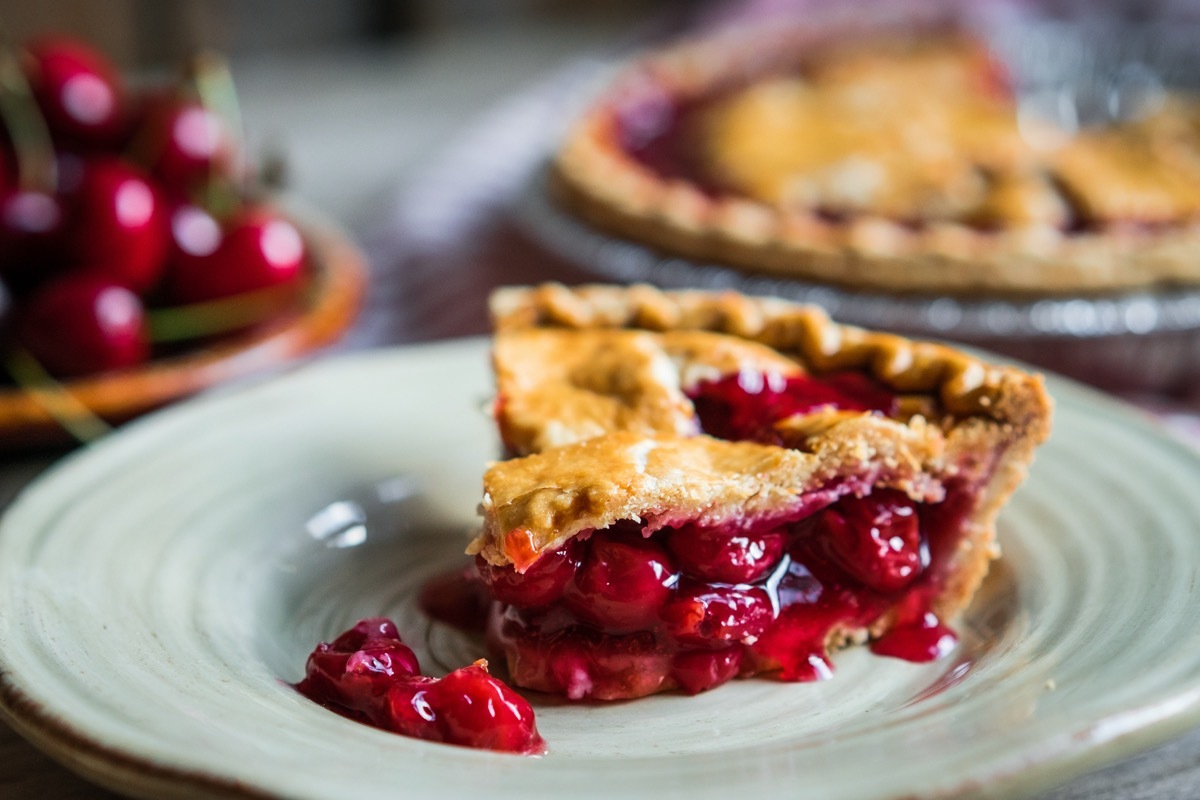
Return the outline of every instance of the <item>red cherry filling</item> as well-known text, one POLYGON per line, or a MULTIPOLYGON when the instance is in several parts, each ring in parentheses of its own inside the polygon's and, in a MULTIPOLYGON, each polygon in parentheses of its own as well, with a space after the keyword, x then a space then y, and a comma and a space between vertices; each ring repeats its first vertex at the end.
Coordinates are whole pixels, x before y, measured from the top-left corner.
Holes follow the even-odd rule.
POLYGON ((476 558, 476 567, 486 587, 490 590, 492 597, 502 602, 524 608, 536 608, 548 605, 560 599, 568 583, 574 576, 579 564, 577 553, 578 542, 572 541, 553 551, 544 554, 521 574, 511 566, 498 567, 490 564, 480 557, 476 558))
POLYGON ((746 583, 758 580, 765 576, 779 560, 784 548, 785 532, 783 528, 752 534, 741 531, 728 531, 717 528, 702 528, 692 525, 685 525, 669 532, 666 537, 667 547, 678 564, 689 574, 707 581, 729 583, 746 583))
POLYGON ((738 674, 743 658, 743 649, 739 647, 731 647, 723 650, 713 651, 698 650, 681 652, 673 658, 670 675, 683 691, 689 694, 697 694, 725 683, 738 674))
POLYGON ((824 408, 855 411, 873 411, 888 415, 896 414, 896 396, 857 371, 820 376, 806 375, 788 377, 754 372, 744 372, 698 384, 690 393, 702 430, 710 435, 727 440, 749 440, 777 444, 783 443, 774 427, 777 423, 794 415, 808 413, 824 408))
POLYGON ((815 517, 805 533, 805 539, 812 547, 820 548, 831 562, 866 586, 881 592, 897 591, 912 583, 929 563, 929 553, 920 533, 916 505, 901 492, 894 490, 879 490, 866 497, 841 502, 815 517))
POLYGON ((940 568, 953 550, 975 496, 972 487, 952 486, 941 504, 917 504, 896 489, 878 489, 861 497, 847 494, 835 502, 805 503, 809 515, 795 522, 740 523, 732 530, 688 524, 643 536, 630 521, 596 532, 575 545, 581 553, 575 575, 550 582, 546 576, 569 572, 565 548, 521 574, 482 565, 483 574, 504 576, 486 581, 496 598, 488 627, 489 643, 506 657, 515 684, 579 699, 626 699, 676 687, 690 694, 710 689, 740 674, 771 671, 786 681, 820 680, 833 674, 826 648, 852 630, 864 629, 895 608, 896 624, 873 651, 918 662, 940 657, 953 646, 954 636, 929 609, 940 585, 940 568), (534 602, 516 603, 526 575, 534 602), (559 600, 541 587, 566 583, 559 600))
POLYGON ((679 643, 703 645, 716 642, 754 641, 774 619, 775 615, 771 598, 765 589, 758 587, 743 587, 691 583, 681 588, 662 610, 663 629, 679 643))
POLYGON ((614 533, 597 537, 589 543, 582 565, 565 590, 566 605, 579 619, 609 631, 635 630, 649 626, 657 620, 660 608, 671 595, 678 578, 676 569, 669 555, 661 545, 636 533, 614 533))
POLYGON ((308 698, 353 718, 407 736, 465 746, 526 754, 543 753, 544 743, 536 729, 533 711, 527 702, 506 685, 488 673, 483 660, 438 679, 420 675, 416 656, 401 642, 393 622, 376 618, 363 620, 330 643, 320 643, 307 660, 306 677, 295 687, 308 698))

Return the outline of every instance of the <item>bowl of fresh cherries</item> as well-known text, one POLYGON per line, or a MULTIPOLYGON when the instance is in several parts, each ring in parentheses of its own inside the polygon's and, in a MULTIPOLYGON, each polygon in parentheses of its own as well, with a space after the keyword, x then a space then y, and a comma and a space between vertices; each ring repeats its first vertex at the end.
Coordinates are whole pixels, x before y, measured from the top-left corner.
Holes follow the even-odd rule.
POLYGON ((366 274, 361 254, 333 226, 278 207, 244 159, 233 85, 223 61, 212 56, 197 57, 178 81, 134 89, 103 56, 77 40, 46 36, 0 53, 0 307, 0 449, 92 438, 111 426, 213 384, 286 363, 333 342, 351 326, 362 297, 366 274))

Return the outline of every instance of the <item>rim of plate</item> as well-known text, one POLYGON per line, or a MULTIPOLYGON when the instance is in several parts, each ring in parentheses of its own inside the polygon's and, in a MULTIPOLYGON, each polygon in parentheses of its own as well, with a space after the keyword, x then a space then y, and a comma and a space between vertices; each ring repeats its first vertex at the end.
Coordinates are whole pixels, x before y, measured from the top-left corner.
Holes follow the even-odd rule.
MULTIPOLYGON (((958 785, 918 796, 939 797, 993 791, 1002 783, 1005 791, 1034 791, 1156 744, 1200 723, 1200 671, 1193 671, 1188 680, 1130 707, 1080 721, 1036 740, 1037 748, 996 755, 990 768, 974 770, 958 785)), ((285 796, 268 785, 253 786, 227 775, 160 762, 134 748, 111 746, 88 731, 75 728, 68 717, 60 717, 21 687, 20 666, 10 664, 3 645, 9 627, 0 623, 0 716, 32 743, 72 769, 108 787, 148 797, 173 796, 267 798, 285 796)), ((488 344, 485 339, 475 338, 344 355, 305 365, 285 374, 218 389, 135 421, 114 435, 61 459, 21 492, 0 521, 0 554, 14 509, 25 508, 69 479, 71 470, 153 439, 158 432, 203 411, 219 408, 288 382, 312 380, 323 375, 393 365, 403 361, 481 358, 488 344)), ((1200 456, 1154 423, 1115 400, 1066 379, 1050 376, 1048 381, 1062 413, 1092 415, 1106 424, 1133 427, 1155 446, 1193 464, 1200 475, 1200 456)))

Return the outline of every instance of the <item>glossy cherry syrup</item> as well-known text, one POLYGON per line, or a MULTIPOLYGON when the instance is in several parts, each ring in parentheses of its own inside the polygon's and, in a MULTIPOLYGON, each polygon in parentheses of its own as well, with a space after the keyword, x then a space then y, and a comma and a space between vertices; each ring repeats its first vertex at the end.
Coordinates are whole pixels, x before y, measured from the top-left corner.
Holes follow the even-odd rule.
POLYGON ((477 748, 531 755, 543 753, 546 745, 536 730, 533 710, 525 700, 488 672, 485 660, 455 671, 440 679, 422 676, 415 654, 401 640, 394 624, 385 618, 364 619, 330 643, 319 643, 307 660, 305 677, 296 687, 303 695, 328 708, 363 722, 410 737, 477 748))

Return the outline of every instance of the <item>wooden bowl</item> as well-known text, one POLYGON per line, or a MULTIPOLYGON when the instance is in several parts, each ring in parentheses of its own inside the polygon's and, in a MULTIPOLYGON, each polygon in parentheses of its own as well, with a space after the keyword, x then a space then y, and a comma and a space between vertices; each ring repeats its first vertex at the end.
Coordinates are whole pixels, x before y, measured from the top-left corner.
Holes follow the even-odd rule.
MULTIPOLYGON (((293 309, 238 333, 225 335, 176 355, 157 358, 135 368, 64 381, 60 386, 69 396, 58 400, 80 405, 105 422, 116 425, 181 398, 223 382, 283 366, 339 339, 352 325, 361 303, 366 282, 366 259, 341 231, 326 223, 291 218, 303 237, 308 251, 309 285, 293 309)), ((48 409, 54 401, 34 390, 15 387, 0 389, 0 453, 67 444, 76 440, 48 409)))

